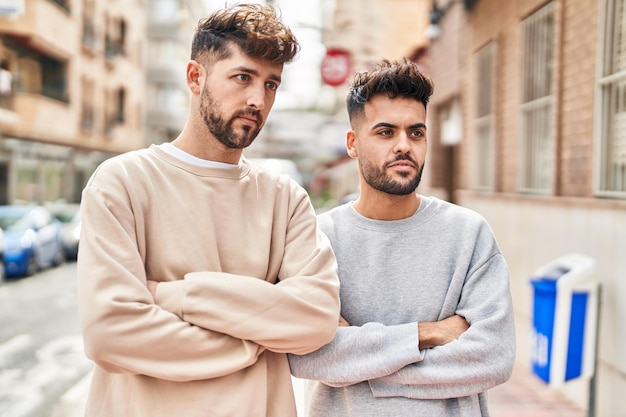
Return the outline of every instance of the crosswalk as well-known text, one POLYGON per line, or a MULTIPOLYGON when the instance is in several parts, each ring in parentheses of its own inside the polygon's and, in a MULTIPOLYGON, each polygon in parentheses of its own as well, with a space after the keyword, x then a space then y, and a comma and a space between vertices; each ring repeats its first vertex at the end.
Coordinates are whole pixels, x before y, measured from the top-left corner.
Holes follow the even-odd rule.
POLYGON ((58 400, 60 401, 56 404, 50 417, 84 417, 85 404, 91 380, 92 373, 89 372, 81 379, 58 400))
MULTIPOLYGON (((84 356, 81 335, 64 335, 44 342, 29 334, 17 334, 0 345, 0 415, 4 417, 51 417, 59 403, 70 391, 92 368, 91 362, 84 356)), ((64 414, 60 414, 56 417, 69 417, 64 414)))

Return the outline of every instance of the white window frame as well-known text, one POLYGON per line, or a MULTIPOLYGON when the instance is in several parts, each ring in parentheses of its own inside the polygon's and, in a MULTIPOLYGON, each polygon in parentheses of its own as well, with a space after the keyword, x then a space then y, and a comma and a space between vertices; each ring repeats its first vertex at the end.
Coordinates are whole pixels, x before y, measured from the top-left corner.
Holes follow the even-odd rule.
POLYGON ((626 198, 626 38, 626 22, 626 6, 622 0, 604 0, 601 11, 598 56, 599 63, 597 80, 595 118, 596 122, 595 129, 596 134, 594 174, 595 180, 595 194, 603 197, 626 198), (616 42, 622 37, 622 45, 616 42))
POLYGON ((474 154, 473 189, 483 191, 491 191, 495 190, 496 166, 495 114, 495 95, 497 83, 496 74, 496 44, 493 40, 476 52, 477 87, 476 102, 476 113, 474 123, 474 144, 473 148, 474 154))
POLYGON ((522 70, 522 103, 520 107, 520 167, 518 187, 520 192, 539 194, 553 194, 555 163, 554 113, 554 51, 556 35, 555 28, 555 7, 554 2, 550 2, 526 18, 522 23, 522 43, 523 47, 522 70))

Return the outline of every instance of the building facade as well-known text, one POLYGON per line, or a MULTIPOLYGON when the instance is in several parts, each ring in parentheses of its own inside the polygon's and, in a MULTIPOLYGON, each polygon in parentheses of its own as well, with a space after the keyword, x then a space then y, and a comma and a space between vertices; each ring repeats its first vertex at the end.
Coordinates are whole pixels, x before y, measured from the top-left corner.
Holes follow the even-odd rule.
POLYGON ((107 158, 117 154, 173 139, 185 123, 188 99, 184 72, 194 29, 200 16, 206 12, 203 0, 15 0, 15 10, 6 9, 0 17, 0 193, 0 204, 59 201, 79 202, 83 187, 97 165, 107 158))
POLYGON ((96 165, 111 155, 139 147, 143 139, 145 89, 144 72, 145 24, 144 1, 62 0, 24 0, 23 11, 0 16, 0 56, 10 72, 10 91, 4 95, 0 112, 0 203, 64 201, 79 202, 82 188, 96 165))
POLYGON ((439 36, 430 40, 429 70, 436 87, 429 114, 430 126, 429 186, 431 191, 483 214, 492 225, 509 265, 516 314, 519 362, 529 367, 532 361, 532 314, 533 292, 530 280, 536 269, 566 254, 581 253, 596 261, 595 275, 601 286, 599 339, 595 386, 583 378, 566 383, 562 391, 583 408, 593 407, 598 416, 626 416, 626 409, 620 395, 626 390, 626 361, 622 353, 626 350, 626 312, 621 297, 626 295, 626 260, 622 253, 626 243, 626 141, 625 119, 626 53, 626 3, 622 0, 501 0, 443 1, 433 3, 443 14, 439 22, 439 36))
POLYGON ((190 95, 185 79, 186 62, 190 59, 190 51, 193 34, 199 19, 208 12, 202 0, 147 0, 147 35, 146 78, 147 86, 145 140, 145 144, 160 143, 173 140, 180 132, 186 120, 190 95))
MULTIPOLYGON (((436 89, 428 108, 429 151, 420 192, 437 196, 478 211, 489 220, 509 265, 516 317, 518 349, 517 361, 530 369, 532 361, 532 317, 533 291, 530 280, 537 269, 564 255, 578 252, 595 260, 595 277, 601 285, 596 380, 575 379, 558 388, 582 408, 594 407, 595 415, 606 417, 626 416, 621 394, 626 391, 626 308, 620 297, 626 296, 626 258, 623 254, 626 243, 626 100, 626 3, 622 0, 433 0, 421 2, 336 0, 331 28, 325 39, 326 46, 341 46, 353 54, 354 71, 365 68, 368 63, 383 57, 392 59, 403 57, 414 59, 433 80, 436 89), (401 27, 407 16, 414 25, 401 27)), ((346 121, 343 101, 345 86, 336 87, 337 103, 334 122, 346 121)), ((343 144, 345 136, 339 129, 329 136, 343 144)))

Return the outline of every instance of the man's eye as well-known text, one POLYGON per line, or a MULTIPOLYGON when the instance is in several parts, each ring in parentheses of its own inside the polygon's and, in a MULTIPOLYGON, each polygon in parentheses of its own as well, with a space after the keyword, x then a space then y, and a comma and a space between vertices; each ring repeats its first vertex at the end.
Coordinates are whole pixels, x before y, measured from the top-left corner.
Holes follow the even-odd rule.
POLYGON ((267 82, 266 85, 268 89, 272 91, 276 91, 278 88, 278 84, 274 82, 267 82))
POLYGON ((248 81, 250 79, 249 75, 245 74, 239 74, 236 76, 239 80, 244 81, 248 81))

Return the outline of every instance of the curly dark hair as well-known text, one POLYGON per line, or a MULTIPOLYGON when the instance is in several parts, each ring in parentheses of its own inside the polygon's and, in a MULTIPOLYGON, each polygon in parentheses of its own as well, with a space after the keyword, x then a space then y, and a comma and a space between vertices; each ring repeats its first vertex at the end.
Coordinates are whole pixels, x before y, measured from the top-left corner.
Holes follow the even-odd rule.
POLYGON ((384 59, 380 61, 370 70, 356 73, 347 96, 347 109, 351 122, 355 116, 363 114, 365 104, 373 97, 377 95, 385 95, 390 98, 401 97, 418 100, 426 107, 433 92, 433 82, 421 72, 416 64, 405 58, 400 61, 391 61, 384 59))
POLYGON ((277 64, 283 64, 292 61, 300 50, 300 45, 290 29, 282 22, 280 17, 272 6, 261 4, 238 4, 217 11, 205 18, 200 20, 194 35, 191 52, 191 59, 196 60, 217 60, 227 58, 230 54, 229 43, 233 42, 237 44, 245 54, 255 58, 267 60, 277 64))

